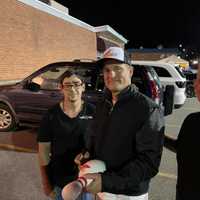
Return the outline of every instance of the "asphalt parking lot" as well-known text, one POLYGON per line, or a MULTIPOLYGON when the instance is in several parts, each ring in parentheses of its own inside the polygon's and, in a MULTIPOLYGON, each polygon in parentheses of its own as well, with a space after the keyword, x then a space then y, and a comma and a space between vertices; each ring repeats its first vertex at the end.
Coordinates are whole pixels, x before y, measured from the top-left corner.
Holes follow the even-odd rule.
MULTIPOLYGON (((41 188, 40 178, 36 151, 37 153, 36 135, 37 129, 30 129, 22 128, 14 132, 4 133, 0 133, 0 199, 5 200, 43 200, 47 199, 43 194, 41 188)), ((149 200, 171 200, 175 199, 176 171, 176 159, 175 154, 169 151, 164 148, 161 165, 160 168, 160 172, 152 181, 149 194, 149 200)), ((186 115, 192 112, 199 111, 200 106, 195 98, 190 98, 192 99, 187 99, 185 104, 182 108, 175 110, 172 115, 166 117, 166 134, 171 135, 169 136, 177 137, 180 127, 186 115)))
MULTIPOLYGON (((160 168, 160 172, 152 181, 150 189, 150 200, 173 200, 175 199, 176 179, 176 172, 177 174, 176 165, 176 155, 165 148, 164 149, 160 168)), ((190 98, 186 99, 185 105, 179 109, 174 110, 172 115, 166 117, 166 129, 165 133, 168 135, 176 138, 179 132, 182 123, 184 119, 189 113, 196 112, 200 111, 200 107, 199 103, 196 98, 190 98)))

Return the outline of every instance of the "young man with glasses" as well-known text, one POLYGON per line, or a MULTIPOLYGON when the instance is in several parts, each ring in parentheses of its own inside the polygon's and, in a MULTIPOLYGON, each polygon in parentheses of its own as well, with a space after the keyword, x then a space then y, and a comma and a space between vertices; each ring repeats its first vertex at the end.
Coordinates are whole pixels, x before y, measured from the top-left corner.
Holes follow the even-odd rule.
MULTIPOLYGON (((102 200, 147 200, 149 185, 151 178, 157 174, 160 163, 162 151, 164 134, 164 120, 162 111, 156 103, 146 96, 140 93, 136 87, 131 84, 131 78, 133 74, 133 68, 130 64, 130 60, 122 48, 116 47, 111 47, 104 52, 104 58, 99 61, 99 65, 102 69, 106 88, 105 97, 97 106, 95 118, 91 131, 90 140, 88 147, 90 155, 90 159, 97 159, 105 162, 106 167, 106 171, 102 173, 85 174, 84 178, 93 180, 90 184, 86 186, 86 190, 97 195, 102 200)), ((84 155, 79 154, 75 159, 77 164, 80 164, 84 155)))
POLYGON ((83 79, 73 71, 67 71, 60 77, 60 89, 64 97, 62 101, 49 110, 42 120, 41 125, 39 130, 38 139, 39 150, 38 154, 43 187, 45 194, 53 199, 58 200, 62 200, 61 191, 63 186, 77 178, 78 170, 77 166, 74 161, 75 156, 85 147, 85 137, 86 131, 89 121, 88 119, 92 119, 94 111, 94 106, 83 101, 82 99, 82 95, 85 89, 85 85, 83 79))

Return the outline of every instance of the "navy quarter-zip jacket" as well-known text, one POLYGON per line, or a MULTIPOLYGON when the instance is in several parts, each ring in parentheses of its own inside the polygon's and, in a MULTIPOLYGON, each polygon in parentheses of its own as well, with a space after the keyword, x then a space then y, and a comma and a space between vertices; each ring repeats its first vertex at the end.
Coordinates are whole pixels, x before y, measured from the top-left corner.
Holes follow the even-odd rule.
POLYGON ((97 106, 96 115, 91 131, 88 147, 93 158, 101 160, 105 162, 107 170, 102 175, 102 192, 107 192, 115 194, 121 194, 135 196, 148 192, 150 179, 158 173, 159 165, 160 165, 164 136, 164 119, 162 111, 159 106, 146 96, 137 91, 138 90, 132 85, 120 92, 118 100, 114 106, 112 105, 111 94, 107 95, 97 106))

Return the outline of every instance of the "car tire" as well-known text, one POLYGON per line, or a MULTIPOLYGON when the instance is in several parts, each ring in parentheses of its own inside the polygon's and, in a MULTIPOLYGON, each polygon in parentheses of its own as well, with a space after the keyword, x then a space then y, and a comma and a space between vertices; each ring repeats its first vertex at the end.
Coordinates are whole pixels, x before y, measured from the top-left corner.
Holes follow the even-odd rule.
POLYGON ((0 104, 0 132, 9 131, 10 131, 16 128, 16 124, 17 126, 15 118, 11 110, 8 106, 4 104, 0 104))
POLYGON ((168 85, 165 87, 164 96, 163 102, 164 108, 164 115, 166 116, 173 113, 174 103, 174 93, 175 89, 173 85, 168 85))
POLYGON ((192 84, 188 84, 186 87, 186 94, 188 98, 196 97, 195 96, 194 88, 192 84))

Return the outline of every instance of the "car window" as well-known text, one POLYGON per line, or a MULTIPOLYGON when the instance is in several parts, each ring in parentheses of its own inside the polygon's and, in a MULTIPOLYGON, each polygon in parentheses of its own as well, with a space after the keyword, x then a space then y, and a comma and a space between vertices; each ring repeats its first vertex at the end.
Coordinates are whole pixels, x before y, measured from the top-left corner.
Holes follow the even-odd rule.
POLYGON ((97 79, 96 90, 99 91, 103 91, 105 88, 104 82, 103 73, 100 73, 97 79))
POLYGON ((173 77, 171 75, 166 69, 159 67, 155 66, 157 67, 153 66, 152 66, 155 70, 158 76, 161 77, 173 77))
POLYGON ((69 69, 69 67, 61 68, 55 68, 57 67, 50 69, 49 70, 42 73, 32 79, 31 81, 40 85, 40 89, 45 90, 58 90, 59 88, 59 82, 58 78, 67 70, 69 69))
POLYGON ((175 68, 182 77, 185 78, 185 75, 184 74, 179 67, 175 66, 175 68))
POLYGON ((84 79, 86 88, 86 91, 91 91, 95 89, 96 88, 97 74, 96 70, 95 68, 79 67, 81 68, 77 68, 77 73, 81 75, 84 79))
POLYGON ((149 67, 149 71, 152 77, 156 82, 159 86, 161 88, 162 88, 162 84, 161 83, 158 75, 153 67, 149 67))
POLYGON ((141 93, 146 94, 148 96, 150 96, 150 92, 151 93, 148 88, 149 83, 148 85, 149 80, 147 67, 146 67, 142 65, 134 65, 134 70, 132 78, 132 83, 134 83, 137 87, 141 93))
POLYGON ((64 72, 72 68, 73 67, 77 74, 81 75, 84 79, 87 91, 95 89, 97 76, 95 72, 95 68, 86 67, 80 66, 62 66, 56 67, 56 66, 40 74, 32 79, 32 82, 36 83, 40 85, 40 89, 45 90, 58 90, 59 88, 60 77, 61 77, 64 72))

